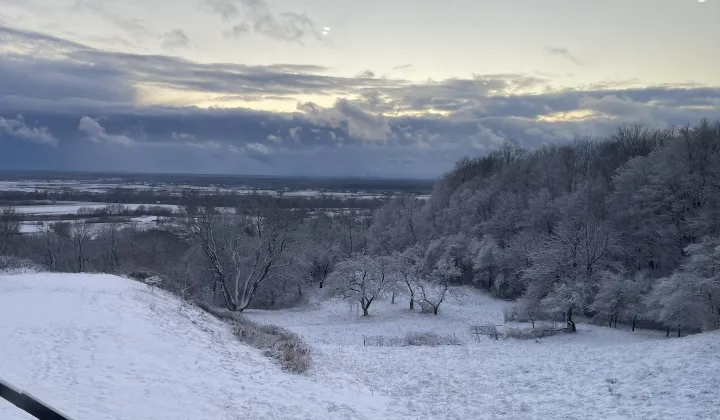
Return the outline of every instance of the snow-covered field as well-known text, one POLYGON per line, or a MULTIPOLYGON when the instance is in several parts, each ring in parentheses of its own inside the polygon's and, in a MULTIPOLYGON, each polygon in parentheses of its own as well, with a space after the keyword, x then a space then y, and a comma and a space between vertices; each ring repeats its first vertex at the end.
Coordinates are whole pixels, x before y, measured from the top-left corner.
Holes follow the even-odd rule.
MULTIPOLYGON (((16 206, 15 210, 20 213, 24 214, 45 215, 64 215, 77 214, 78 210, 82 208, 88 208, 96 210, 104 208, 111 203, 92 203, 70 202, 63 202, 61 203, 46 205, 22 206, 16 206)), ((139 206, 150 207, 162 207, 176 212, 179 206, 171 205, 130 204, 122 204, 128 210, 136 210, 139 206)))
MULTIPOLYGON (((204 186, 192 185, 180 185, 160 183, 155 184, 129 183, 113 183, 78 181, 29 181, 0 181, 0 191, 28 192, 43 191, 70 190, 95 193, 105 193, 117 188, 130 189, 138 191, 163 191, 173 195, 180 195, 184 190, 191 189, 202 192, 213 193, 217 191, 224 193, 249 194, 254 193, 272 195, 277 195, 280 191, 268 189, 254 189, 240 186, 231 188, 208 185, 204 186)), ((282 192, 284 197, 315 197, 324 196, 342 199, 371 199, 382 198, 383 195, 368 193, 360 193, 336 191, 302 190, 282 192)), ((419 199, 428 199, 429 195, 421 195, 419 199)))
MULTIPOLYGON (((248 316, 257 321, 282 325, 301 334, 314 349, 314 367, 308 375, 288 374, 258 352, 237 342, 226 325, 191 308, 180 309, 178 300, 162 292, 150 293, 144 285, 108 275, 32 274, 0 277, 0 376, 79 419, 91 419, 531 419, 720 419, 720 333, 711 333, 678 339, 664 339, 659 333, 641 332, 634 333, 580 324, 578 333, 530 341, 476 339, 469 331, 471 325, 501 322, 504 303, 474 292, 441 308, 439 317, 408 312, 405 303, 374 302, 366 319, 343 301, 317 301, 302 308, 282 311, 249 311, 248 316), (424 331, 455 336, 463 345, 432 347, 363 347, 363 336, 382 335, 389 337, 424 331)), ((0 402, 0 419, 26 419, 16 408, 0 402)))

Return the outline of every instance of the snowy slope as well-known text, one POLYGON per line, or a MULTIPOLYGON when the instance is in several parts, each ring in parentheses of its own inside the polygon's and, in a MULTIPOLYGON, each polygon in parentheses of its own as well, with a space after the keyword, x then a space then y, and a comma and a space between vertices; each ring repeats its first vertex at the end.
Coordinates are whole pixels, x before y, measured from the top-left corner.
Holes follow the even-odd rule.
MULTIPOLYGON (((372 317, 362 318, 343 301, 316 302, 303 308, 279 311, 250 311, 248 315, 258 321, 286 326, 304 336, 313 347, 314 369, 307 375, 287 374, 257 351, 238 343, 225 325, 193 308, 180 309, 178 300, 159 291, 152 296, 144 285, 113 276, 95 275, 24 274, 0 277, 0 376, 80 420, 129 419, 433 419, 720 419, 720 334, 714 333, 679 339, 664 339, 659 333, 629 332, 580 324, 578 334, 546 338, 540 342, 484 339, 478 343, 469 332, 470 325, 501 322, 505 303, 471 291, 461 302, 449 301, 438 317, 408 312, 404 303, 374 302, 370 309, 372 317), (364 347, 363 335, 397 336, 425 331, 455 335, 464 345, 437 347, 364 347)), ((29 419, 7 403, 0 403, 0 420, 29 419)))
MULTIPOLYGON (((340 377, 331 384, 322 383, 312 376, 308 377, 282 372, 279 367, 255 350, 238 343, 227 326, 195 309, 182 309, 176 299, 161 292, 150 293, 145 285, 114 276, 99 275, 23 274, 0 276, 0 377, 49 403, 77 420, 134 419, 212 420, 219 419, 302 419, 387 418, 389 400, 346 378, 340 377)), ((3 400, 0 404, 0 420, 26 419, 30 418, 3 400)))
POLYGON ((714 333, 679 339, 664 339, 662 333, 642 331, 633 333, 602 327, 579 324, 579 333, 542 339, 540 343, 529 341, 476 339, 468 330, 469 326, 484 323, 500 323, 505 303, 472 292, 460 303, 450 302, 442 308, 439 317, 408 312, 403 301, 394 306, 386 302, 372 303, 370 318, 361 317, 344 302, 328 302, 300 309, 273 312, 252 310, 250 317, 258 321, 283 325, 303 335, 315 349, 316 375, 329 382, 352 374, 359 387, 365 386, 391 398, 395 419, 720 419, 720 334, 714 333), (454 334, 466 344, 461 346, 429 347, 363 347, 363 335, 403 336, 407 332, 433 331, 440 334, 454 334))

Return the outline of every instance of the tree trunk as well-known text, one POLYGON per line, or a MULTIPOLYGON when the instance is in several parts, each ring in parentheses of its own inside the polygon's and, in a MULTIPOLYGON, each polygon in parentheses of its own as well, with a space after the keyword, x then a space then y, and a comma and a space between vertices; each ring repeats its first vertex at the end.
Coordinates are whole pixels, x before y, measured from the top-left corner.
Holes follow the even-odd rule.
POLYGON ((670 333, 670 327, 667 327, 666 332, 666 338, 669 337, 670 333))
POLYGON ((395 304, 395 300, 396 296, 395 292, 393 291, 391 298, 391 304, 395 304))
POLYGON ((439 306, 435 306, 433 309, 433 311, 434 315, 438 315, 439 306))
POLYGON ((680 338, 681 336, 681 329, 679 326, 677 332, 677 337, 680 338))
POLYGON ((365 298, 362 298, 361 301, 361 306, 363 310, 363 316, 368 316, 369 314, 369 306, 370 306, 372 302, 373 301, 365 298))
POLYGON ((572 307, 569 307, 567 313, 567 328, 572 332, 576 332, 576 327, 575 323, 572 318, 573 314, 572 307))
POLYGON ((637 315, 634 315, 632 322, 632 331, 634 332, 636 327, 637 321, 637 315))
POLYGON ((414 309, 414 298, 411 296, 409 303, 409 309, 412 310, 414 309))

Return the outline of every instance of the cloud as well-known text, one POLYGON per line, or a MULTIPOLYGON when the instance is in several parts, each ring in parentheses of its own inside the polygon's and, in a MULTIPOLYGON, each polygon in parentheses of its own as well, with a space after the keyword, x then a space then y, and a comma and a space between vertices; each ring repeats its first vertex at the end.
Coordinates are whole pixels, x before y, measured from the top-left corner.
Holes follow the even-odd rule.
POLYGON ((152 33, 145 25, 143 21, 134 17, 125 17, 120 14, 109 11, 104 0, 76 0, 75 4, 71 7, 71 11, 80 11, 87 10, 92 12, 97 15, 133 36, 138 38, 152 33))
POLYGON ((302 44, 305 38, 312 37, 318 40, 322 39, 321 32, 312 20, 305 14, 293 12, 283 12, 277 13, 272 10, 265 0, 203 0, 203 3, 210 12, 220 15, 223 20, 229 22, 243 15, 243 21, 233 25, 230 29, 223 31, 223 37, 237 39, 252 32, 275 40, 302 44))
POLYGON ((247 148, 256 152, 266 155, 271 153, 271 149, 264 145, 259 143, 248 143, 247 148))
POLYGON ((401 65, 392 67, 392 69, 393 71, 402 70, 408 69, 412 67, 412 64, 407 64, 405 65, 401 65))
POLYGON ((579 60, 572 54, 570 52, 567 48, 561 47, 548 47, 544 49, 548 53, 555 56, 561 57, 572 62, 580 67, 584 64, 579 60))
POLYGON ((96 143, 113 144, 125 146, 130 146, 134 144, 134 140, 124 135, 112 135, 107 133, 104 127, 101 126, 98 121, 84 115, 80 120, 78 127, 78 129, 86 134, 89 141, 96 143))
POLYGON ((183 30, 179 29, 175 29, 162 35, 162 45, 164 49, 171 50, 184 48, 188 48, 190 45, 190 39, 183 30))
POLYGON ((42 144, 52 145, 54 146, 58 144, 58 141, 48 129, 47 127, 31 127, 27 125, 22 115, 18 115, 15 119, 0 117, 0 134, 2 134, 19 139, 42 144))
POLYGON ((362 72, 356 77, 361 78, 373 78, 375 77, 375 73, 369 70, 366 70, 362 72))
POLYGON ((45 34, 0 26, 0 136, 26 141, 15 141, 0 152, 0 168, 244 173, 264 175, 356 175, 433 177, 448 169, 461 156, 486 154, 508 137, 529 148, 551 142, 567 142, 579 137, 601 137, 612 133, 617 125, 638 122, 657 127, 694 123, 705 117, 712 119, 720 118, 720 88, 694 85, 670 86, 594 85, 584 89, 547 90, 548 78, 524 74, 492 74, 419 82, 395 78, 333 76, 322 66, 277 63, 263 66, 195 62, 165 55, 142 55, 106 51, 45 34), (160 87, 181 97, 186 92, 206 96, 223 107, 204 108, 166 104, 148 105, 141 101, 143 90, 160 87), (293 112, 275 112, 229 107, 236 100, 250 105, 264 100, 297 102, 293 112), (40 148, 31 142, 52 144, 52 139, 61 139, 55 148, 40 148), (316 98, 334 98, 322 104, 316 98), (108 147, 111 143, 133 147, 108 147))
POLYGON ((231 38, 238 39, 245 35, 250 34, 251 30, 250 24, 246 22, 242 22, 233 26, 232 28, 228 30, 223 32, 223 36, 226 38, 231 38))

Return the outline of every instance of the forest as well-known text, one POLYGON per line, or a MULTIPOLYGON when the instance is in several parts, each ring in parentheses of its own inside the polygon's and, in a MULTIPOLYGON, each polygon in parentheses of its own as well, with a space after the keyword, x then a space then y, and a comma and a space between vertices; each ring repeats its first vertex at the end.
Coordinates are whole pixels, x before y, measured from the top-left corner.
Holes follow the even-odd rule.
POLYGON ((161 286, 185 298, 242 312, 246 308, 280 308, 302 303, 309 287, 356 302, 365 315, 372 315, 372 302, 383 297, 430 314, 439 314, 451 288, 461 285, 478 287, 499 298, 516 301, 506 320, 528 321, 553 320, 564 322, 572 332, 578 320, 616 327, 672 329, 689 333, 720 328, 720 122, 703 121, 695 126, 658 129, 640 126, 623 126, 607 139, 589 139, 528 149, 509 139, 487 156, 464 158, 435 182, 430 200, 420 200, 411 194, 397 194, 369 216, 351 212, 330 215, 293 211, 278 199, 249 195, 234 199, 230 208, 224 195, 186 191, 180 199, 181 211, 165 226, 144 230, 110 223, 94 229, 82 220, 48 224, 44 230, 34 235, 19 235, 17 214, 8 206, 0 215, 0 268, 33 263, 52 271, 117 273, 140 279, 155 276, 162 279, 161 286))

